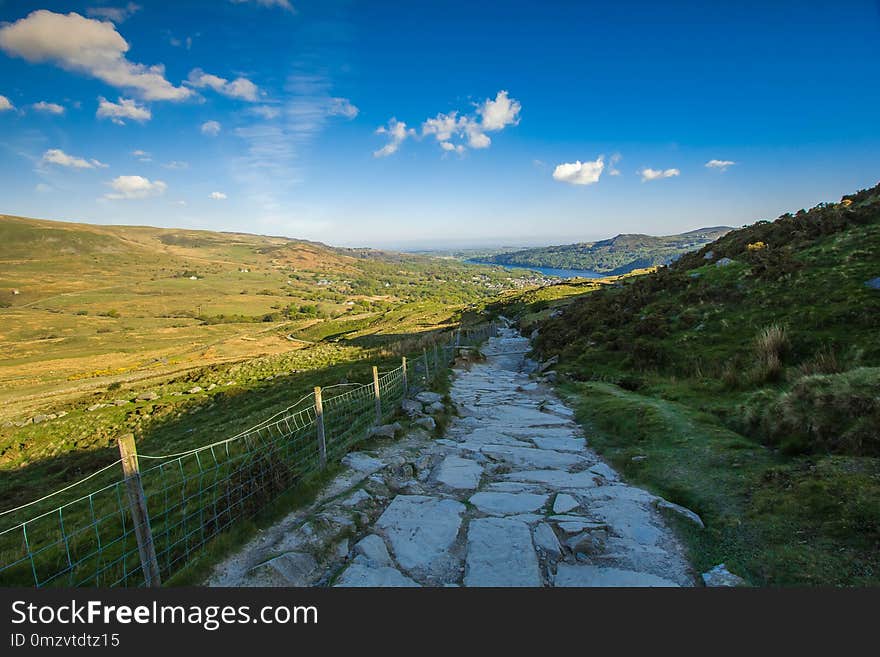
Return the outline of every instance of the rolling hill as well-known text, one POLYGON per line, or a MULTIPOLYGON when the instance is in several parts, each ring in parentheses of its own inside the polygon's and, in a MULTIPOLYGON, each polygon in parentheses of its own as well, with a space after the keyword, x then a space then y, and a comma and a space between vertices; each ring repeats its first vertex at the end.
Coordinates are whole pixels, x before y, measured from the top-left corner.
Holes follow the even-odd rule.
POLYGON ((503 265, 528 266, 589 270, 609 275, 625 274, 633 270, 668 264, 683 254, 698 248, 720 237, 732 229, 728 227, 712 227, 699 229, 681 234, 661 237, 639 234, 624 234, 602 241, 525 249, 485 257, 484 261, 503 265))

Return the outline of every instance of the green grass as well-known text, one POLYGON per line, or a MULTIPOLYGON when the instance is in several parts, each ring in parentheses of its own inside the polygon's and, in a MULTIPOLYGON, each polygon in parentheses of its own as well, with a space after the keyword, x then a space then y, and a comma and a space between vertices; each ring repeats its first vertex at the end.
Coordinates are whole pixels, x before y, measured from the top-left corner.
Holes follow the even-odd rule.
POLYGON ((804 586, 813 585, 858 586, 880 584, 877 550, 880 539, 880 467, 876 460, 831 456, 788 458, 775 453, 728 429, 713 415, 682 404, 623 390, 610 383, 574 383, 562 387, 563 395, 575 406, 578 419, 587 428, 590 443, 630 481, 697 512, 707 525, 704 531, 684 522, 675 523, 686 541, 692 563, 701 573, 722 562, 754 585, 804 586))

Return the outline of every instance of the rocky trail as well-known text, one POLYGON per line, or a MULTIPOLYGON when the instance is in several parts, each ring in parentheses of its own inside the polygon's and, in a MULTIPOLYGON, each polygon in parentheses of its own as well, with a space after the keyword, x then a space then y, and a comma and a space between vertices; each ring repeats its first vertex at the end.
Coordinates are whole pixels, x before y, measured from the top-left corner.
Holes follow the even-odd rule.
MULTIPOLYGON (((450 394, 459 414, 451 421, 444 437, 437 440, 419 427, 373 451, 349 453, 343 462, 347 467, 309 507, 288 516, 217 566, 206 584, 226 586, 463 586, 473 587, 692 586, 697 582, 681 547, 659 512, 664 507, 700 524, 694 513, 626 483, 591 450, 572 414, 525 356, 529 342, 511 329, 504 329, 481 348, 487 360, 464 364, 456 369, 450 394)), ((424 391, 403 407, 415 417, 437 409, 438 395, 424 391)))

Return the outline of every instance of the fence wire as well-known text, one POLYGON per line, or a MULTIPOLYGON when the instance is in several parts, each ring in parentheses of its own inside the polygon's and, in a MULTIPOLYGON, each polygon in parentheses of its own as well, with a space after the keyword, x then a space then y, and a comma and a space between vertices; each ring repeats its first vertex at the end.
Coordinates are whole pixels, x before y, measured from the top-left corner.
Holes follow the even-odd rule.
MULTIPOLYGON (((316 423, 323 421, 328 462, 338 462, 377 423, 393 416, 407 392, 405 384, 427 386, 453 363, 458 346, 479 344, 494 332, 494 323, 470 329, 459 329, 420 354, 411 355, 405 377, 403 365, 378 376, 380 418, 376 415, 375 383, 331 385, 323 390, 323 417, 319 420, 313 395, 305 398, 242 433, 191 450, 168 455, 139 455, 141 480, 158 568, 163 581, 180 570, 205 544, 238 522, 252 516, 321 466, 316 423)), ((137 541, 138 530, 133 519, 128 489, 117 461, 54 493, 0 515, 0 586, 138 587, 146 584, 137 541), (42 512, 60 493, 70 493, 71 500, 42 512), (85 481, 101 484, 89 493, 75 495, 85 481)))

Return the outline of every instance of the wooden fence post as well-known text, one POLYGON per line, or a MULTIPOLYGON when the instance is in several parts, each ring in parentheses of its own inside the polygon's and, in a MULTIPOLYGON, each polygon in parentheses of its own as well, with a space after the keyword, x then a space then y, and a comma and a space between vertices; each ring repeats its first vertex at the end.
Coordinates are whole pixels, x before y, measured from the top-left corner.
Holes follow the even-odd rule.
POLYGON ((438 346, 436 341, 433 346, 433 361, 435 370, 439 370, 439 363, 438 346))
POLYGON ((314 389, 314 394, 316 414, 316 423, 320 465, 322 469, 327 466, 327 457, 325 433, 324 417, 322 397, 322 393, 321 388, 316 386, 314 389))
POLYGON ((382 416, 380 392, 378 369, 376 365, 372 367, 374 395, 375 402, 376 424, 381 424, 382 420, 382 416))
POLYGON ((407 375, 407 360, 405 356, 402 356, 402 365, 401 363, 402 371, 402 377, 403 397, 406 397, 407 393, 408 386, 407 375))
POLYGON ((118 442, 127 494, 143 573, 147 587, 161 587, 161 581, 158 563, 153 540, 146 500, 141 480, 135 443, 133 434, 129 433, 119 437, 118 442))
MULTIPOLYGON (((427 385, 430 379, 430 372, 429 361, 426 350, 423 350, 423 356, 425 371, 425 380, 427 385)), ((435 375, 436 377, 436 370, 435 375)))

